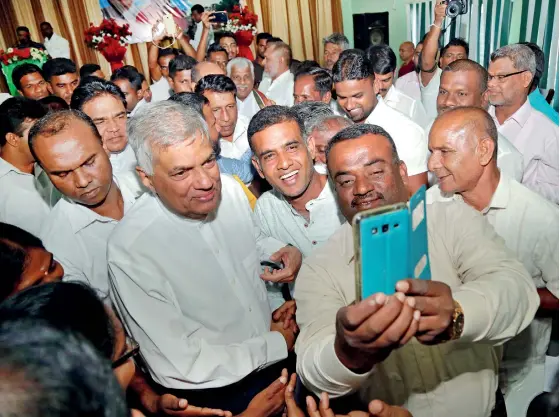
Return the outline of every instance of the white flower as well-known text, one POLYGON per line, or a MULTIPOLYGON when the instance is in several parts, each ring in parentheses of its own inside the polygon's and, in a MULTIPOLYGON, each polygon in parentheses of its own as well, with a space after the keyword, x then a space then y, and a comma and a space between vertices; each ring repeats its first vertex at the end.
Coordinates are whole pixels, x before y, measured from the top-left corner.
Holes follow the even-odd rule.
POLYGON ((13 51, 13 48, 8 48, 7 51, 7 53, 13 53, 14 49, 13 51))

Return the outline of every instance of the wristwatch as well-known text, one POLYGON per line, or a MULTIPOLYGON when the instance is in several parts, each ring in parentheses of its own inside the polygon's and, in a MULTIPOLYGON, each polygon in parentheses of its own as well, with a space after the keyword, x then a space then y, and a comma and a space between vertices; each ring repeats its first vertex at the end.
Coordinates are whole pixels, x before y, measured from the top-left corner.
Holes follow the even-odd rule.
POLYGON ((456 340, 460 338, 462 334, 464 326, 464 314, 463 310, 461 306, 458 302, 454 300, 454 308, 451 322, 447 329, 441 334, 441 342, 456 340))

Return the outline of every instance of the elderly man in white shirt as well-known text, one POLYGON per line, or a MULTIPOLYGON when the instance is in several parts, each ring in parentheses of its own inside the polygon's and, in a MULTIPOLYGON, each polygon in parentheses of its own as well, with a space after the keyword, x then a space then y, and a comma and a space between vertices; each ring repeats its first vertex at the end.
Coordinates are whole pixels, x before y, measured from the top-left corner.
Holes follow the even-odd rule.
POLYGON ((41 32, 44 39, 43 45, 44 44, 49 54, 53 58, 66 58, 70 59, 70 51, 69 42, 58 34, 54 33, 52 26, 49 22, 43 22, 40 26, 41 32))
POLYGON ((52 199, 54 193, 52 185, 37 165, 35 158, 28 146, 28 134, 32 126, 47 113, 44 107, 34 100, 22 97, 15 97, 7 100, 0 105, 0 221, 17 226, 38 237, 43 223, 54 203, 52 199))
POLYGON ((163 386, 162 390, 182 390, 180 396, 199 406, 228 410, 236 414, 243 411, 253 396, 278 376, 277 372, 270 374, 271 365, 285 359, 295 340, 294 328, 272 318, 265 284, 259 276, 261 270, 259 259, 269 258, 284 263, 284 269, 273 274, 267 270, 260 275, 264 280, 293 281, 301 263, 301 253, 296 249, 262 235, 254 223, 253 214, 243 190, 233 178, 219 173, 215 152, 209 138, 205 122, 197 112, 180 103, 167 101, 142 109, 129 124, 128 133, 138 157, 142 180, 152 192, 143 195, 116 228, 109 241, 108 256, 112 299, 130 333, 141 346, 141 353, 155 382, 163 386))
POLYGON ((294 103, 293 90, 294 92, 294 76, 290 71, 290 67, 292 58, 292 54, 290 46, 282 42, 269 42, 265 53, 264 68, 265 73, 259 86, 259 90, 278 105, 292 106, 294 103))
POLYGON ((423 128, 428 124, 429 120, 421 101, 413 98, 396 88, 394 84, 394 78, 397 66, 397 61, 396 56, 392 49, 387 45, 374 45, 367 48, 367 55, 372 65, 375 81, 378 85, 379 93, 388 106, 406 115, 423 128))
POLYGON ((516 44, 503 47, 493 52, 489 66, 488 99, 492 106, 489 110, 500 132, 520 151, 524 160, 524 174, 522 183, 554 203, 559 204, 559 162, 559 138, 558 127, 544 115, 532 107, 528 99, 529 92, 536 68, 534 53, 526 45, 516 44))
POLYGON ((484 215, 532 276, 540 297, 540 315, 531 322, 530 327, 506 344, 501 367, 502 378, 501 389, 507 394, 518 395, 514 390, 522 385, 528 374, 540 369, 531 379, 532 398, 544 390, 544 366, 546 353, 550 340, 552 317, 558 314, 559 267, 558 256, 559 251, 558 236, 558 207, 544 198, 500 172, 496 161, 497 130, 492 118, 482 109, 470 107, 450 110, 436 120, 430 134, 429 144, 432 154, 429 160, 429 167, 440 179, 439 184, 429 189, 427 195, 428 201, 444 201, 452 199, 463 202, 484 215))
POLYGON ((422 102, 429 118, 433 118, 437 117, 437 112, 436 103, 439 90, 441 71, 452 62, 459 59, 467 59, 469 55, 469 45, 463 39, 457 38, 452 39, 442 48, 440 57, 438 62, 437 58, 439 51, 439 40, 442 35, 442 28, 446 16, 447 2, 441 1, 435 5, 434 10, 435 20, 425 38, 420 60, 420 85, 422 102))
MULTIPOLYGON (((437 102, 438 116, 449 110, 459 107, 477 107, 487 111, 489 105, 487 97, 488 73, 484 67, 473 61, 466 59, 461 59, 453 62, 444 68, 440 80, 440 87, 437 102)), ((523 157, 511 142, 498 132, 497 153, 497 163, 500 171, 518 182, 522 182, 524 170, 523 157)), ((433 122, 426 127, 426 132, 430 132, 433 122)))
POLYGON ((29 136, 30 146, 47 175, 64 197, 58 202, 45 220, 41 230, 40 236, 46 248, 53 253, 55 259, 64 267, 66 280, 73 280, 85 282, 98 291, 102 298, 108 297, 108 275, 106 255, 108 238, 117 223, 134 202, 134 195, 122 187, 114 180, 111 166, 101 138, 92 120, 86 114, 72 110, 67 110, 48 114, 31 129, 29 136))
POLYGON ((374 78, 370 62, 365 53, 355 50, 343 51, 333 70, 333 78, 339 104, 355 123, 365 123, 381 126, 390 134, 395 142, 400 156, 407 166, 409 179, 408 184, 412 194, 421 186, 427 184, 427 140, 424 129, 400 112, 391 108, 381 99, 376 98, 380 88, 374 78))
POLYGON ((136 172, 137 161, 133 149, 129 144, 126 128, 127 121, 126 100, 121 90, 111 82, 99 79, 94 79, 79 86, 74 92, 71 103, 71 108, 82 111, 92 119, 102 138, 103 144, 109 154, 109 157, 114 174, 118 176, 120 181, 126 182, 128 188, 137 196, 145 191, 136 172))
POLYGON ((460 203, 431 204, 426 212, 431 276, 432 280, 406 279, 396 282, 394 295, 376 293, 362 300, 356 300, 354 245, 351 222, 356 213, 408 200, 407 171, 389 134, 378 126, 363 124, 342 129, 331 141, 327 153, 328 173, 334 184, 339 206, 347 221, 328 242, 305 259, 296 283, 295 298, 298 305, 297 318, 301 331, 296 344, 298 374, 306 386, 317 394, 324 390, 332 397, 342 396, 357 390, 364 404, 376 398, 406 408, 416 417, 452 416, 461 417, 490 417, 495 404, 499 355, 494 345, 500 345, 529 325, 538 307, 538 297, 530 276, 504 245, 502 240, 478 212, 460 203))
POLYGON ((254 65, 249 59, 238 57, 229 61, 227 65, 227 76, 231 78, 237 89, 236 101, 239 115, 245 117, 249 122, 257 112, 266 106, 272 104, 264 94, 254 89, 255 80, 254 69, 254 65))
POLYGON ((224 75, 207 75, 197 83, 195 92, 205 96, 210 103, 210 107, 216 119, 216 127, 220 135, 220 155, 228 158, 241 159, 249 150, 249 145, 247 135, 247 129, 249 124, 249 120, 243 116, 239 116, 238 112, 236 99, 237 91, 235 84, 230 78, 224 75))

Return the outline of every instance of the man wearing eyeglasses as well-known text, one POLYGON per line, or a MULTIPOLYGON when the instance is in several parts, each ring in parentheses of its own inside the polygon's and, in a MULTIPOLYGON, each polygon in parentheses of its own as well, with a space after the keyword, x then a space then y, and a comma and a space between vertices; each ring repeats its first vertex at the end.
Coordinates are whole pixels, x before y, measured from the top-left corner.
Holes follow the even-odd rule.
POLYGON ((524 174, 522 183, 551 201, 558 205, 559 150, 558 139, 558 129, 547 117, 533 108, 527 98, 536 69, 536 63, 534 54, 528 46, 517 44, 504 46, 492 53, 488 71, 488 98, 491 105, 489 112, 495 122, 499 132, 505 136, 523 154, 524 164, 524 174))

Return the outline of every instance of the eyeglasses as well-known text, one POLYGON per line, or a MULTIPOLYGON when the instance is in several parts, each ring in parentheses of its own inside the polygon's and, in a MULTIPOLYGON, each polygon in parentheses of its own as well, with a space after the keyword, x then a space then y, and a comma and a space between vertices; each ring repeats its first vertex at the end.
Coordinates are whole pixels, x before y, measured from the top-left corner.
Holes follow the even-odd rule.
POLYGON ((495 75, 493 76, 489 74, 488 77, 488 81, 490 81, 494 80, 494 79, 500 83, 504 82, 505 79, 512 76, 520 74, 527 71, 528 70, 523 70, 521 71, 520 71, 508 74, 499 75, 495 75))
POLYGON ((126 352, 117 359, 112 363, 112 368, 114 369, 122 365, 126 362, 131 358, 135 357, 139 352, 140 348, 138 343, 133 339, 129 337, 126 337, 126 345, 127 349, 126 352))

